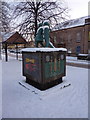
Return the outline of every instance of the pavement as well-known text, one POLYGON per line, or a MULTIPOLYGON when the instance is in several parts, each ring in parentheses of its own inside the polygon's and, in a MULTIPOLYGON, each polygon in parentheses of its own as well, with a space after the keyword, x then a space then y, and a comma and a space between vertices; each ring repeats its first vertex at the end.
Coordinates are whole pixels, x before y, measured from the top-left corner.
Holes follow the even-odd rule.
POLYGON ((76 58, 78 57, 68 57, 67 55, 66 60, 66 65, 72 66, 85 68, 90 69, 90 61, 84 60, 80 60, 76 58))
POLYGON ((66 61, 66 65, 78 67, 90 69, 90 63, 86 64, 81 63, 83 64, 79 63, 67 62, 66 61))

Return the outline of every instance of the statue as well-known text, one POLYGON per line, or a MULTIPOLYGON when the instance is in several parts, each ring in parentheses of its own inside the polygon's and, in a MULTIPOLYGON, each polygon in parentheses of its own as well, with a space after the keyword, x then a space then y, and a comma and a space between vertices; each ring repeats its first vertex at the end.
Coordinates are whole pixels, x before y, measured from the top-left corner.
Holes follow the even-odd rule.
POLYGON ((49 47, 54 48, 53 44, 51 43, 49 38, 50 36, 49 37, 50 31, 49 25, 48 21, 44 21, 42 25, 42 23, 39 23, 39 26, 36 34, 35 41, 36 46, 37 48, 39 43, 40 43, 42 47, 49 47), (45 45, 43 44, 44 42, 45 40, 45 45))
POLYGON ((37 48, 39 43, 44 47, 43 42, 43 30, 42 25, 44 24, 40 23, 39 22, 38 28, 35 39, 35 44, 37 48))

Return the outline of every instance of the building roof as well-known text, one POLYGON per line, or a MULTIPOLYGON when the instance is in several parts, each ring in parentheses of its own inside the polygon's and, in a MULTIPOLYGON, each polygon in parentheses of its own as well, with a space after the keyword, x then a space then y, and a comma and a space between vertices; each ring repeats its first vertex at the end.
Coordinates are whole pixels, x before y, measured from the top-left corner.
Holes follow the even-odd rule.
POLYGON ((82 17, 80 18, 71 20, 60 23, 54 26, 56 27, 53 28, 53 32, 55 30, 60 30, 74 27, 81 26, 85 25, 85 19, 86 19, 90 18, 90 16, 84 16, 86 17, 82 17))
POLYGON ((8 33, 6 34, 2 33, 2 41, 3 43, 14 44, 26 44, 27 43, 25 39, 21 36, 22 35, 17 32, 11 32, 13 33, 8 33))

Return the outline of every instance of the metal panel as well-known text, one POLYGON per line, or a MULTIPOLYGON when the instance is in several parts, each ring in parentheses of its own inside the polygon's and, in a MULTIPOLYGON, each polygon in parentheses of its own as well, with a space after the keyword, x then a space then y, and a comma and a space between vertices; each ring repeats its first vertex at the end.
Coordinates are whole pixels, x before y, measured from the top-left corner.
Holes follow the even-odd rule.
POLYGON ((61 76, 62 78, 65 74, 65 63, 66 59, 65 56, 65 52, 53 52, 49 53, 44 53, 43 58, 44 63, 43 61, 44 65, 43 65, 44 79, 44 83, 54 81, 52 80, 59 79, 61 76))
POLYGON ((58 51, 56 52, 24 52, 22 53, 23 59, 23 75, 26 76, 27 82, 33 85, 38 88, 42 89, 43 90, 49 87, 54 85, 54 84, 60 83, 62 81, 62 77, 65 76, 66 72, 66 52, 58 51), (35 81, 35 85, 34 83, 35 81), (55 82, 56 80, 56 83, 55 82))
POLYGON ((40 84, 41 80, 41 63, 40 58, 41 58, 39 53, 23 53, 23 63, 24 61, 23 67, 24 65, 23 71, 23 75, 28 77, 36 82, 39 82, 40 84))

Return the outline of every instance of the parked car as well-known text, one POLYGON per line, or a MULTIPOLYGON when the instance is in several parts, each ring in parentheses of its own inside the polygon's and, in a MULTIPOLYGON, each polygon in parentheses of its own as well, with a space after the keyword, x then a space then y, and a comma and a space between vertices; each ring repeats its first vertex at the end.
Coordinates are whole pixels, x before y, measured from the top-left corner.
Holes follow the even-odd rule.
POLYGON ((21 54, 21 50, 19 48, 16 52, 16 49, 10 49, 12 50, 8 50, 12 53, 17 53, 21 54))

